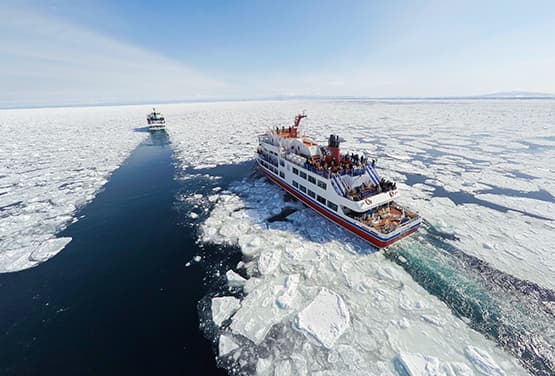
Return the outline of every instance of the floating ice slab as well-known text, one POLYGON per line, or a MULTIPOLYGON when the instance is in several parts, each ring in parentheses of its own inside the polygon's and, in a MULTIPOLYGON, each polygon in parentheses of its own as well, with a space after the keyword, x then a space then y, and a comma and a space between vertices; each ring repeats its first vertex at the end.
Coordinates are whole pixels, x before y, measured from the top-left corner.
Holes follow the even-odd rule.
POLYGON ((232 287, 241 287, 245 284, 246 280, 241 276, 232 270, 228 270, 226 273, 226 277, 228 282, 228 285, 232 287))
POLYGON ((76 211, 93 199, 98 191, 107 181, 110 175, 147 136, 145 132, 135 132, 135 128, 144 123, 145 106, 122 106, 118 107, 26 109, 0 111, 0 121, 2 128, 0 147, 0 272, 15 271, 31 267, 45 261, 63 249, 66 241, 53 239, 55 235, 73 222, 76 211))
POLYGON ((44 242, 34 251, 33 251, 29 257, 29 260, 32 261, 42 262, 47 260, 55 255, 65 248, 65 246, 73 239, 70 237, 62 237, 48 240, 44 242))
POLYGON ((435 357, 418 354, 405 353, 401 352, 397 358, 397 362, 398 366, 401 370, 401 375, 405 374, 408 376, 472 376, 474 373, 468 366, 462 363, 452 362, 452 363, 442 361, 435 357))
MULTIPOLYGON (((234 316, 232 320, 231 328, 234 333, 242 335, 256 344, 260 344, 274 325, 281 322, 294 308, 288 304, 278 304, 278 298, 284 295, 291 295, 294 293, 289 290, 292 283, 287 284, 288 277, 279 277, 262 284, 258 284, 252 289, 241 303, 241 307, 234 316)), ((286 301, 291 303, 291 300, 286 301)))
POLYGON ((222 356, 226 355, 234 351, 239 347, 237 343, 233 340, 231 336, 227 335, 221 335, 219 339, 219 355, 222 356))
POLYGON ((467 346, 465 349, 465 355, 469 360, 476 368, 479 371, 485 375, 492 376, 505 376, 506 374, 497 364, 491 357, 488 353, 483 350, 473 346, 467 346))
POLYGON ((332 348, 335 342, 349 326, 349 312, 345 303, 341 297, 335 293, 325 288, 323 288, 313 301, 304 309, 298 313, 296 321, 298 328, 311 338, 314 339, 326 348, 332 348))
POLYGON ((212 299, 211 311, 212 309, 212 317, 215 324, 219 326, 226 320, 232 316, 239 308, 241 304, 238 298, 231 297, 216 297, 212 299))

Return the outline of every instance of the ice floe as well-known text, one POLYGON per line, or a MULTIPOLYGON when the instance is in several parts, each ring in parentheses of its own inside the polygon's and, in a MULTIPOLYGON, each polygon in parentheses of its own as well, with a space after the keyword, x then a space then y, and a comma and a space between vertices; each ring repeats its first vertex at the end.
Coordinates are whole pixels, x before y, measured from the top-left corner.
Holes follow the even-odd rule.
POLYGON ((474 374, 471 368, 462 363, 454 362, 445 362, 435 357, 401 352, 398 355, 396 360, 398 369, 402 375, 413 376, 471 376, 474 374))
POLYGON ((216 325, 220 326, 223 322, 231 317, 239 308, 241 304, 239 299, 229 296, 222 297, 216 297, 212 299, 211 309, 212 311, 212 319, 216 325))
POLYGON ((221 335, 219 339, 219 355, 222 356, 226 355, 232 352, 238 348, 239 348, 239 346, 230 336, 226 335, 221 335))
POLYGON ((228 270, 226 273, 226 277, 228 282, 229 287, 241 287, 245 284, 246 280, 241 276, 232 270, 228 270))
POLYGON ((0 110, 0 124, 2 128, 2 139, 0 143, 0 232, 0 272, 15 271, 31 267, 50 258, 63 249, 68 242, 67 238, 55 239, 55 235, 74 220, 76 211, 94 198, 99 189, 106 183, 109 176, 139 143, 146 138, 146 133, 134 131, 144 123, 145 106, 122 106, 118 107, 28 109, 0 110))
POLYGON ((296 324, 299 329, 328 349, 333 347, 335 342, 349 326, 349 312, 345 303, 341 297, 328 289, 323 288, 313 301, 310 304, 297 314, 296 320, 296 324))

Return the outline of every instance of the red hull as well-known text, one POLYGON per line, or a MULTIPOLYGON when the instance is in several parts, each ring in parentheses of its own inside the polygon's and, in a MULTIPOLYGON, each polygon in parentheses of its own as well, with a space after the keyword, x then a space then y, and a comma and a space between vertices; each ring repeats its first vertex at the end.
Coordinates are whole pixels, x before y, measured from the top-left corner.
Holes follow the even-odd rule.
POLYGON ((289 193, 331 221, 337 224, 379 248, 384 248, 405 237, 416 231, 419 226, 417 226, 398 236, 386 241, 383 241, 374 237, 339 217, 332 215, 318 205, 308 199, 278 179, 263 168, 261 168, 266 177, 281 187, 289 193))

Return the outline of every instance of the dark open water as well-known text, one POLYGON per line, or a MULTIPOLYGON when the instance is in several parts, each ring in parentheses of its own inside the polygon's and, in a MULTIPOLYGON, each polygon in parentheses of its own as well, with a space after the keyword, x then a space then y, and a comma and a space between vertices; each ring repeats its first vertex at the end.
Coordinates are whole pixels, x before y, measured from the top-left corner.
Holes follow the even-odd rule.
POLYGON ((176 180, 171 149, 166 134, 156 134, 135 150, 123 166, 114 173, 102 192, 78 214, 84 217, 58 235, 74 237, 72 242, 54 258, 34 268, 19 272, 0 275, 0 375, 113 375, 117 374, 180 375, 198 375, 226 374, 217 368, 210 342, 203 337, 199 329, 197 303, 206 293, 203 279, 206 272, 203 263, 194 263, 189 267, 184 266, 193 256, 208 251, 197 248, 194 231, 183 229, 185 214, 176 207, 176 197, 189 187, 176 180))

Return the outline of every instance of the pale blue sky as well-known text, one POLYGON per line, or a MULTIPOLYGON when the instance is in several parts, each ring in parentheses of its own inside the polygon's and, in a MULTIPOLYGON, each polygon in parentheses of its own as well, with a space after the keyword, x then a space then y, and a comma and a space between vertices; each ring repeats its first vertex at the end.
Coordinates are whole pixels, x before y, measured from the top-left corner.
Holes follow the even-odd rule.
POLYGON ((0 4, 0 80, 3 89, 0 95, 0 106, 177 100, 181 99, 248 98, 279 96, 457 96, 516 90, 555 93, 555 1, 223 1, 175 1, 163 2, 117 1, 8 1, 0 4))

